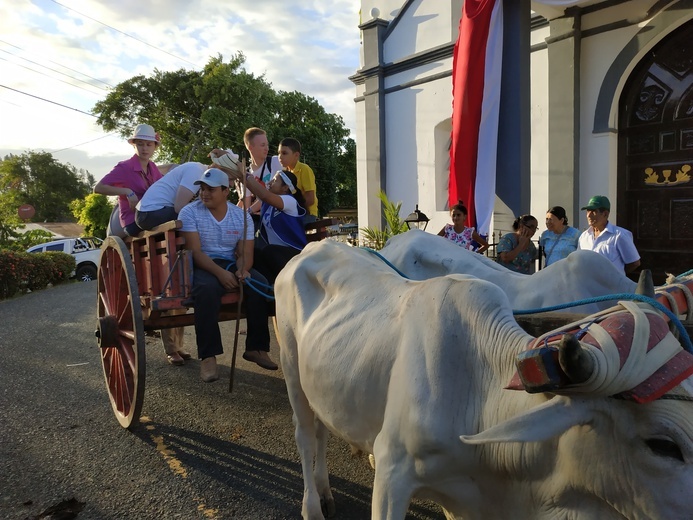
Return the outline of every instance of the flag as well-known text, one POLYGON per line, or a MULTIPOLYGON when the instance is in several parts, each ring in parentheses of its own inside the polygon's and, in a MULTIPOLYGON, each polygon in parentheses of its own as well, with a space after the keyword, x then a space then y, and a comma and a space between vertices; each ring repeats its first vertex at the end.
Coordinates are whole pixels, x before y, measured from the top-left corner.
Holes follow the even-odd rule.
POLYGON ((480 234, 488 236, 495 199, 496 160, 498 137, 501 79, 503 26, 502 11, 502 0, 464 0, 458 39, 454 48, 452 77, 453 93, 452 139, 450 152, 449 205, 453 205, 462 199, 468 210, 467 225, 475 227, 480 234))

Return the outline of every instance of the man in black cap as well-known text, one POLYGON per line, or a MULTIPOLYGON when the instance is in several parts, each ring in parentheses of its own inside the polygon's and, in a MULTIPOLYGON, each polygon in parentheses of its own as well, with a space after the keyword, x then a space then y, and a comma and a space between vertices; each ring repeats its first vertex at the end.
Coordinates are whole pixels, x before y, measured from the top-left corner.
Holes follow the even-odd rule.
POLYGON ((632 233, 625 229, 610 223, 608 219, 610 211, 610 201, 606 196, 598 195, 591 198, 586 206, 580 209, 586 210, 586 216, 590 227, 580 235, 578 245, 579 249, 592 250, 606 257, 616 266, 627 274, 632 272, 640 266, 640 256, 634 244, 632 233))

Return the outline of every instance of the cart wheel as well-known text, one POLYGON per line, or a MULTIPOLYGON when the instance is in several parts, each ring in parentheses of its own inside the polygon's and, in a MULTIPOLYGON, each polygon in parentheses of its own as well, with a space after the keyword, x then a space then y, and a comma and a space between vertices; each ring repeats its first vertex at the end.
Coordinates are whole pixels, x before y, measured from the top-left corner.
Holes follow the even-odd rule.
POLYGON ((125 429, 138 424, 142 408, 145 384, 146 366, 144 328, 135 272, 129 251, 121 238, 109 235, 103 243, 98 273, 98 298, 97 309, 98 327, 96 334, 101 351, 101 357, 106 386, 113 409, 117 419, 125 429))

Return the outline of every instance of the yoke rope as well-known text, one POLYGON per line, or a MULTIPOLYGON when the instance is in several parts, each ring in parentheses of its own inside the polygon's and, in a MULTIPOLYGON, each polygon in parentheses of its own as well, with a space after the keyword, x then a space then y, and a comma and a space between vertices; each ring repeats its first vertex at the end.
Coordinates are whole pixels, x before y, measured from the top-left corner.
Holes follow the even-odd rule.
MULTIPOLYGON (((514 316, 521 315, 534 314, 553 311, 582 305, 592 303, 616 300, 631 300, 647 303, 667 316, 674 325, 679 333, 683 348, 693 355, 693 345, 689 336, 685 328, 677 316, 655 299, 643 295, 622 293, 618 294, 599 296, 580 300, 548 307, 525 310, 512 310, 514 316)), ((410 279, 395 266, 378 252, 370 248, 364 247, 360 248, 378 257, 387 265, 405 279, 410 279)), ((678 276, 685 276, 693 271, 691 270, 678 276)))

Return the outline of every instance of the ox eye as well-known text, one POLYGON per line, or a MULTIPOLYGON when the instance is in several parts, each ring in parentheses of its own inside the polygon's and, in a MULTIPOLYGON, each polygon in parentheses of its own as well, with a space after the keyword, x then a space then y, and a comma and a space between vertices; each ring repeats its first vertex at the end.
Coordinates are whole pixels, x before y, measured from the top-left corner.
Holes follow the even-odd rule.
POLYGON ((650 450, 657 456, 672 458, 684 462, 683 455, 678 445, 670 440, 664 439, 652 438, 645 441, 650 450))

